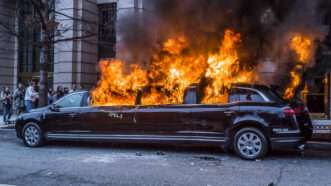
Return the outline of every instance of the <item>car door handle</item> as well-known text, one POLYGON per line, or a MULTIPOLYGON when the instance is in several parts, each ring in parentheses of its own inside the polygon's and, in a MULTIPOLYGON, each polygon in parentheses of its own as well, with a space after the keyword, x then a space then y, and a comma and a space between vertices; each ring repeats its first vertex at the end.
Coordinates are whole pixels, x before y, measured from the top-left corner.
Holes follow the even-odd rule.
POLYGON ((224 114, 227 115, 231 115, 235 112, 231 111, 225 111, 224 114))
POLYGON ((78 114, 74 113, 71 113, 69 114, 71 118, 72 116, 72 118, 76 116, 78 114))

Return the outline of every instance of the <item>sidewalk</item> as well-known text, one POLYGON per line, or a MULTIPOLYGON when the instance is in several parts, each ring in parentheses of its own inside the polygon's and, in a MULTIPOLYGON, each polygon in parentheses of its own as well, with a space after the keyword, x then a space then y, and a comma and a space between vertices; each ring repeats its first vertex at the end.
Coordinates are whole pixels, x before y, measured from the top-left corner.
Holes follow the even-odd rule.
POLYGON ((10 123, 6 125, 5 124, 3 121, 3 115, 0 115, 0 129, 5 128, 13 128, 15 127, 15 123, 14 123, 17 117, 16 115, 12 115, 10 119, 10 123))

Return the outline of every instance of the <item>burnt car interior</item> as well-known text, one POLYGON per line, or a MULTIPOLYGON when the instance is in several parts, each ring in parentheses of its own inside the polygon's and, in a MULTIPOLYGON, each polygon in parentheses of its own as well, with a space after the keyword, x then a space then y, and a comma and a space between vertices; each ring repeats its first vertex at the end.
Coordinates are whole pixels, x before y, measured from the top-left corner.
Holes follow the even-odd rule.
MULTIPOLYGON (((275 97, 274 99, 269 100, 269 98, 264 97, 263 94, 262 94, 258 92, 253 89, 244 87, 239 87, 235 88, 232 88, 230 92, 229 93, 228 99, 228 103, 243 102, 265 102, 272 101, 278 102, 281 98, 275 98, 277 97, 274 93, 268 93, 271 94, 275 97)), ((201 101, 202 94, 198 86, 190 86, 185 92, 183 102, 184 105, 191 105, 202 104, 201 101)), ((141 105, 141 101, 140 100, 143 93, 139 92, 137 96, 135 105, 141 105)), ((91 105, 90 102, 90 98, 88 97, 82 101, 82 106, 86 106, 91 105)), ((76 96, 75 99, 78 99, 77 103, 83 98, 81 97, 76 96)), ((61 104, 65 106, 66 103, 70 102, 70 100, 63 104, 61 104)))
MULTIPOLYGON (((248 86, 236 86, 238 87, 233 87, 229 93, 228 98, 228 103, 245 102, 284 102, 280 96, 276 94, 278 93, 270 90, 272 89, 261 89, 262 93, 248 86)), ((53 111, 59 112, 61 108, 76 107, 80 107, 93 106, 90 102, 90 95, 86 92, 76 92, 61 99, 48 107, 53 111)), ((198 86, 190 86, 185 92, 183 102, 184 105, 194 105, 201 104, 201 92, 198 86)), ((141 102, 140 101, 142 93, 141 91, 137 96, 135 105, 139 106, 141 102)))

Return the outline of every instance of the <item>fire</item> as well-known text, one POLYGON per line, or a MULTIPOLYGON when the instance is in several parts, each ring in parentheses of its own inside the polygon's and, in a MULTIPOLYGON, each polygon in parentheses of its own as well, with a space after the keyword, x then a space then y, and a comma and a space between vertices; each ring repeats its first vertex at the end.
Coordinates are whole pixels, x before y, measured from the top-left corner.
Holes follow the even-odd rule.
POLYGON ((237 83, 251 82, 253 77, 253 73, 244 71, 241 70, 239 60, 237 48, 241 41, 241 35, 230 30, 226 30, 224 37, 219 50, 219 53, 210 55, 208 59, 208 67, 206 72, 205 77, 210 79, 211 83, 206 87, 205 92, 205 96, 203 100, 204 103, 225 103, 228 99, 228 95, 227 91, 230 89, 232 84, 237 83))
POLYGON ((144 93, 142 99, 142 104, 146 105, 165 104, 179 104, 183 103, 183 99, 185 91, 189 86, 195 83, 199 83, 200 79, 202 78, 207 65, 205 59, 203 55, 188 53, 184 50, 187 48, 188 44, 184 37, 178 37, 180 38, 171 39, 167 40, 163 45, 163 49, 159 54, 155 55, 151 61, 150 67, 150 71, 148 76, 150 80, 150 90, 144 93))
POLYGON ((294 36, 291 40, 290 48, 294 51, 298 57, 299 63, 301 63, 305 64, 309 62, 312 56, 313 46, 312 40, 308 37, 300 35, 296 35, 298 36, 294 36))
POLYGON ((300 73, 296 71, 292 71, 290 74, 291 81, 287 88, 286 89, 284 94, 284 98, 286 99, 290 99, 294 97, 295 95, 295 89, 299 86, 301 82, 301 78, 300 73))
POLYGON ((293 50, 297 56, 298 60, 295 65, 293 69, 290 73, 290 79, 291 79, 289 84, 286 88, 283 97, 286 99, 290 99, 294 97, 295 95, 296 89, 300 86, 301 82, 301 75, 305 65, 307 65, 310 61, 312 57, 313 53, 313 46, 312 39, 306 36, 300 35, 295 35, 291 40, 290 46, 291 50, 293 50))
POLYGON ((124 62, 116 60, 108 61, 110 60, 105 60, 100 62, 99 66, 101 73, 101 78, 98 84, 98 87, 91 92, 92 101, 91 99, 92 105, 131 105, 135 104, 137 92, 146 86, 148 82, 147 77, 147 73, 143 70, 137 65, 131 65, 130 67, 131 71, 128 75, 124 73, 124 62))
POLYGON ((143 70, 137 65, 131 65, 129 73, 125 73, 124 66, 124 62, 117 60, 100 61, 101 78, 96 89, 92 91, 92 105, 133 105, 139 100, 139 104, 146 105, 169 104, 179 104, 183 103, 184 95, 187 88, 194 84, 204 84, 204 94, 202 100, 203 103, 225 103, 227 100, 228 91, 232 84, 252 81, 254 74, 252 71, 244 70, 239 61, 238 48, 241 42, 241 35, 231 30, 226 30, 218 52, 214 53, 205 54, 188 50, 190 44, 184 36, 168 39, 163 43, 161 51, 153 56, 147 70, 143 70))

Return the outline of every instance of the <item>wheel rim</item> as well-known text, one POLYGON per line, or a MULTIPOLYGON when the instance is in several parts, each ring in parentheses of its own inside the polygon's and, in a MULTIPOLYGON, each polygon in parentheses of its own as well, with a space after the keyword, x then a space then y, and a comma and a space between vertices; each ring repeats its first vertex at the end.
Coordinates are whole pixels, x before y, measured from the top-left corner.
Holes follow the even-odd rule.
POLYGON ((39 143, 40 135, 39 130, 34 126, 28 126, 25 130, 24 134, 26 143, 31 146, 34 146, 38 144, 39 143))
POLYGON ((254 157, 258 156, 262 149, 262 142, 260 136, 252 132, 246 132, 242 134, 241 134, 237 142, 237 146, 241 154, 242 154, 247 157, 254 157))

